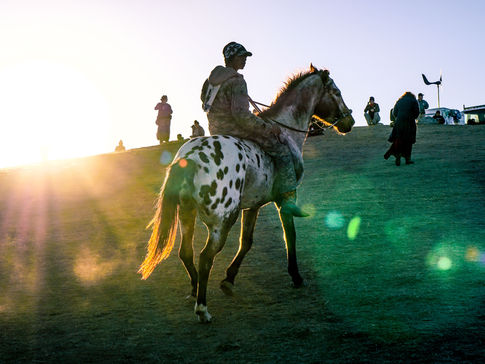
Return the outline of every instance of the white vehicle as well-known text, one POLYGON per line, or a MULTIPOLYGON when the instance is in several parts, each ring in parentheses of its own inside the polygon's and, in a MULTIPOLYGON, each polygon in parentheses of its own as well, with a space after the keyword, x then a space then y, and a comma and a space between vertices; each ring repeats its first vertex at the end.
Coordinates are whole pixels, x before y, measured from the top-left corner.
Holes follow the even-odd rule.
POLYGON ((451 109, 442 107, 440 108, 431 108, 426 110, 425 117, 420 120, 418 124, 439 124, 433 117, 438 109, 445 120, 445 125, 465 125, 465 119, 463 113, 456 109, 451 109))

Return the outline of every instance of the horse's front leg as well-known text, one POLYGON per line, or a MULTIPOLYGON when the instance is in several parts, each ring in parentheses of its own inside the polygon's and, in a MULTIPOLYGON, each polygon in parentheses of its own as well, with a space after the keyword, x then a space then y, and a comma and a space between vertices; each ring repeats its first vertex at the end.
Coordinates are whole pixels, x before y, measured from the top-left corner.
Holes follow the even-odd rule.
POLYGON ((224 293, 225 293, 231 296, 235 278, 245 256, 251 248, 253 243, 253 234, 259 211, 259 207, 255 209, 244 210, 242 214, 241 225, 240 242, 238 252, 229 266, 226 271, 226 276, 224 280, 222 280, 220 286, 224 293))
POLYGON ((296 254, 296 235, 293 217, 292 213, 283 213, 280 208, 279 213, 280 219, 283 227, 287 253, 288 268, 288 272, 292 278, 293 283, 296 288, 303 286, 303 280, 299 273, 298 268, 296 254))

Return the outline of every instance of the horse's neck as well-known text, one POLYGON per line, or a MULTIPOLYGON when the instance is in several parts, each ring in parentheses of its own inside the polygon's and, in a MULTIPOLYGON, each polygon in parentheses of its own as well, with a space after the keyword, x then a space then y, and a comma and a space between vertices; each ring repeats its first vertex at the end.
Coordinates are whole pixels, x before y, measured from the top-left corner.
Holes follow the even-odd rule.
POLYGON ((316 104, 322 89, 322 84, 319 76, 312 76, 302 81, 295 89, 291 91, 294 95, 291 99, 296 101, 287 104, 283 106, 274 119, 283 124, 299 130, 301 131, 296 131, 285 128, 284 133, 292 138, 301 153, 306 137, 306 133, 300 132, 308 129, 310 121, 315 109, 316 104))

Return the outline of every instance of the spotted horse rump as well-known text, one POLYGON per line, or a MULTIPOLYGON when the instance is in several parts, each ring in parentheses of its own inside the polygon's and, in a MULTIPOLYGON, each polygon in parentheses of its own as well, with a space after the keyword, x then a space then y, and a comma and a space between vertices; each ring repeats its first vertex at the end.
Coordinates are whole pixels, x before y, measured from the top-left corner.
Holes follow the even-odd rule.
MULTIPOLYGON (((168 257, 173 249, 179 223, 181 239, 179 256, 190 278, 192 289, 191 296, 196 297, 195 312, 200 322, 210 322, 212 317, 207 308, 207 284, 214 259, 224 246, 228 234, 242 210, 240 241, 238 252, 226 270, 226 275, 219 286, 225 293, 232 294, 235 278, 246 254, 252 248, 254 227, 261 207, 272 201, 272 190, 275 177, 275 169, 271 159, 256 143, 228 136, 217 135, 194 138, 182 145, 168 169, 157 201, 155 214, 149 225, 152 229, 145 259, 139 269, 143 279, 148 278, 158 264, 168 257), (207 227, 208 233, 207 242, 200 254, 198 268, 194 263, 193 240, 195 221, 197 214, 207 227)), ((311 66, 309 71, 298 75, 288 81, 271 106, 260 115, 283 126, 283 136, 301 155, 311 119, 315 117, 342 134, 349 132, 354 124, 351 112, 344 103, 340 91, 330 77, 328 70, 319 70, 311 66)), ((296 255, 296 234, 292 214, 277 206, 286 242, 288 271, 295 287, 301 287, 303 280, 298 270, 296 255)))

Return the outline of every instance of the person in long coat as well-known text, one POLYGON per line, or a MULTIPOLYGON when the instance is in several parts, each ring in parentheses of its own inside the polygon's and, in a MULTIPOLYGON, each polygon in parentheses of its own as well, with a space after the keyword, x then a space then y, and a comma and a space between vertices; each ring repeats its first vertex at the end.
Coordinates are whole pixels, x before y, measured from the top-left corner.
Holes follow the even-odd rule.
POLYGON ((419 114, 419 106, 415 95, 408 91, 401 96, 396 103, 393 109, 393 114, 395 118, 395 122, 390 136, 388 140, 392 144, 388 151, 385 153, 384 158, 387 160, 392 155, 396 156, 395 162, 397 166, 399 166, 401 157, 405 158, 407 164, 415 163, 411 159, 412 147, 416 140, 416 124, 415 120, 419 114))

